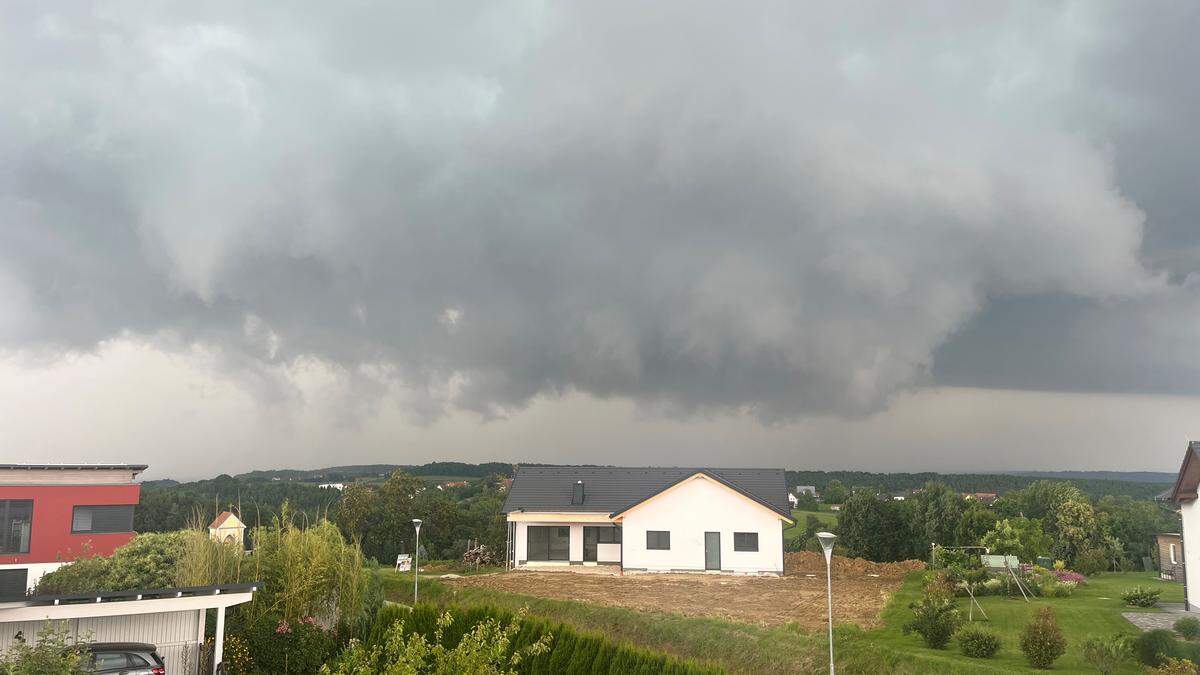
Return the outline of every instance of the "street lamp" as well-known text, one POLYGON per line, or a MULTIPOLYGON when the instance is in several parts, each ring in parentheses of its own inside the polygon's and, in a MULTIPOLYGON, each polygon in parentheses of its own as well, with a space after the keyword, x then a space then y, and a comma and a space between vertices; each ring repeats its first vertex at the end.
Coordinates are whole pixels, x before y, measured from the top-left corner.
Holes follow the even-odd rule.
POLYGON ((421 519, 413 519, 412 522, 414 525, 416 533, 416 542, 414 546, 414 562, 413 566, 414 584, 414 607, 418 599, 418 581, 419 559, 419 536, 422 523, 421 519))
POLYGON ((829 657, 829 671, 831 675, 835 673, 834 661, 833 638, 832 599, 831 564, 832 552, 836 535, 829 532, 820 532, 816 535, 820 543, 824 553, 827 569, 827 591, 828 613, 829 657))

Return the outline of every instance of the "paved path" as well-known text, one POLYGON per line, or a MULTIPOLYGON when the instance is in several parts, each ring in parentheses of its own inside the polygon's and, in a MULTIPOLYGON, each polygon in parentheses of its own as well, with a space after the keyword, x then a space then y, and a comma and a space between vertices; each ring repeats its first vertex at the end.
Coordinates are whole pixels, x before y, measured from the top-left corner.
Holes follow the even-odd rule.
POLYGON ((1172 629, 1174 622, 1187 613, 1182 603, 1161 603, 1157 606, 1164 611, 1155 613, 1141 612, 1123 612, 1122 615, 1134 625, 1144 631, 1156 629, 1172 629))

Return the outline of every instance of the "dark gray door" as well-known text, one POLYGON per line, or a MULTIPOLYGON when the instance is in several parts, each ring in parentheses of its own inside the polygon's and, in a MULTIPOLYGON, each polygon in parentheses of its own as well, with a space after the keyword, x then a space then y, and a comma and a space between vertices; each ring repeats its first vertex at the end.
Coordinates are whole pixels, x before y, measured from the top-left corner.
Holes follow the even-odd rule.
POLYGON ((720 539, 720 532, 705 532, 705 570, 721 570, 720 539))

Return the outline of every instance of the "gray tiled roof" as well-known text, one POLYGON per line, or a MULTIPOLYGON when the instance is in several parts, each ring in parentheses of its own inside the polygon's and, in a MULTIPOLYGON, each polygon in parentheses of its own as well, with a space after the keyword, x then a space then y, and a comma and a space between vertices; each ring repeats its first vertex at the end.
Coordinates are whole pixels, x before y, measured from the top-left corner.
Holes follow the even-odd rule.
POLYGON ((676 482, 701 471, 710 474, 783 515, 790 517, 784 469, 742 469, 670 467, 527 466, 518 468, 503 507, 505 513, 522 509, 528 511, 597 512, 611 513, 623 510, 655 494, 676 482), (571 504, 573 486, 577 480, 585 484, 585 499, 582 505, 571 504))

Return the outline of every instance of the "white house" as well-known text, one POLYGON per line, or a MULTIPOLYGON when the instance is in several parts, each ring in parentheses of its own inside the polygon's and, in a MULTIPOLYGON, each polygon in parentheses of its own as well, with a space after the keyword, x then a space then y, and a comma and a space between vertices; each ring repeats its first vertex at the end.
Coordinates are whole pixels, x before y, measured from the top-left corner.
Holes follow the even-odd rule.
POLYGON ((1200 545, 1189 545, 1189 542, 1200 542, 1200 504, 1197 500, 1197 490, 1200 485, 1200 441, 1191 441, 1188 446, 1176 481, 1169 495, 1169 499, 1179 505, 1182 520, 1181 539, 1186 599, 1186 610, 1191 611, 1200 611, 1200 545))
POLYGON ((518 468, 503 508, 509 524, 508 562, 518 567, 612 564, 625 571, 779 574, 783 571, 783 526, 792 524, 783 469, 645 468, 607 467, 530 466, 518 468))

